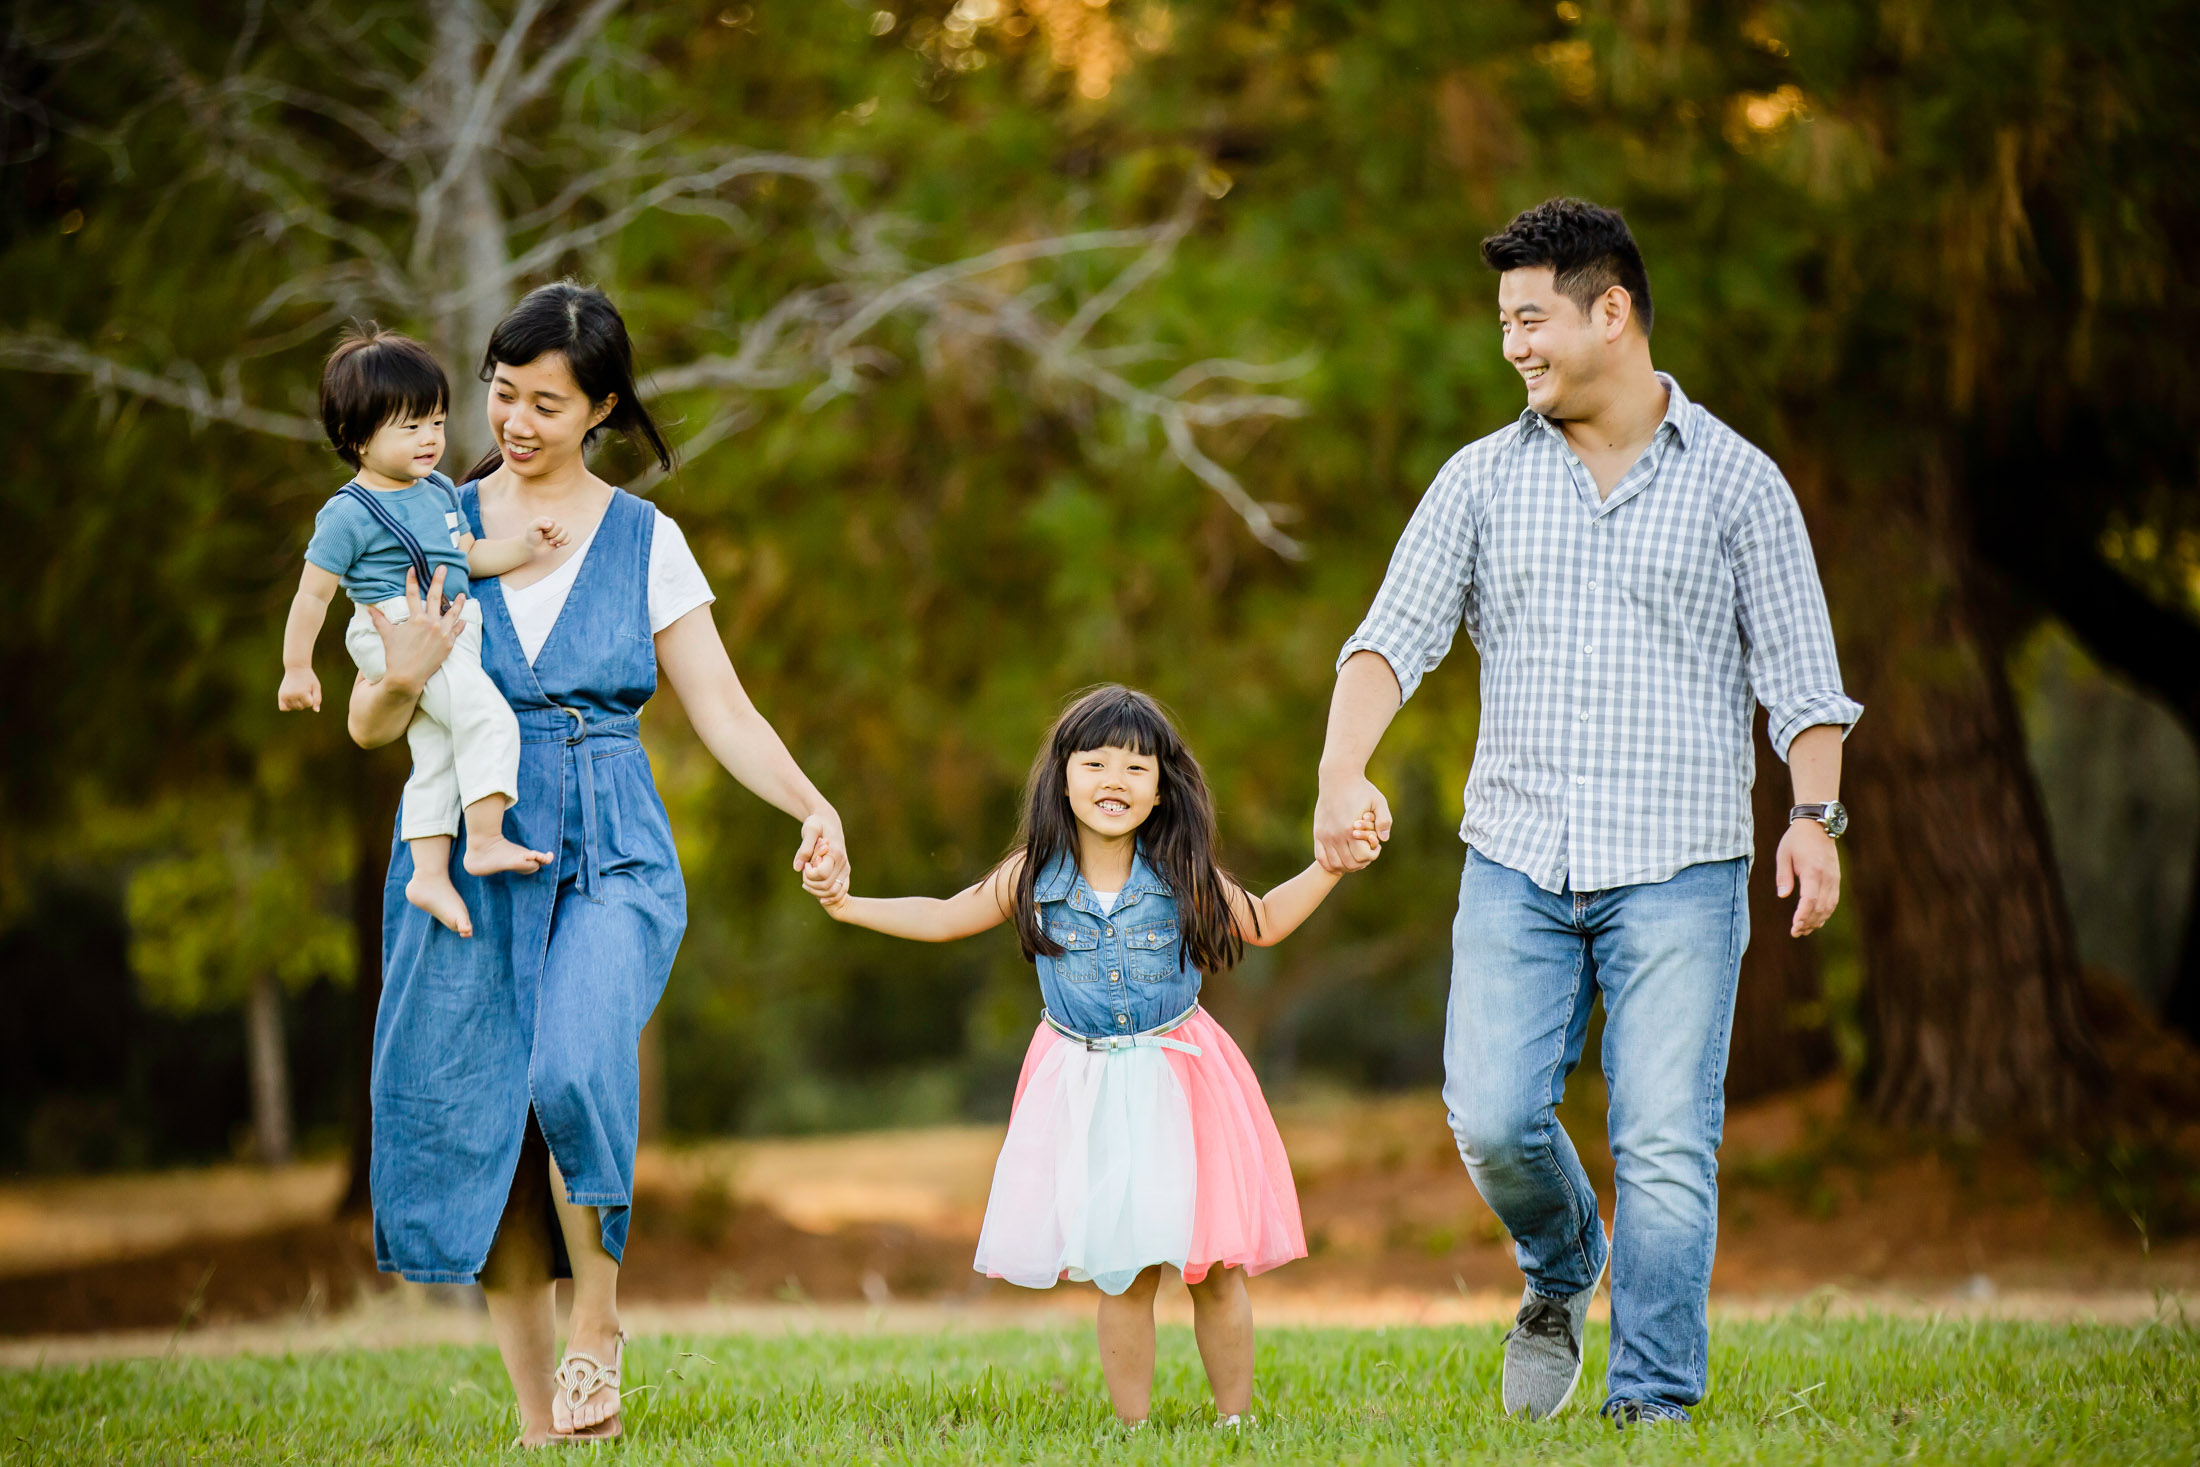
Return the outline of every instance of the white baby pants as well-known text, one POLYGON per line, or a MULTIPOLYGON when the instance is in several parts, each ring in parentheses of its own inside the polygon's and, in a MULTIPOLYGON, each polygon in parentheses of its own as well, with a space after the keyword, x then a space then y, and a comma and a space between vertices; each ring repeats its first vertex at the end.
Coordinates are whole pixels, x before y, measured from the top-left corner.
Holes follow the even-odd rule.
MULTIPOLYGON (((400 837, 406 841, 458 833, 463 807, 495 794, 516 805, 521 740, 516 717, 481 663, 481 603, 469 597, 460 609, 464 627, 448 658, 425 685, 407 735, 414 764, 401 803, 400 837)), ((383 644, 365 608, 359 608, 346 627, 345 644, 357 666, 369 679, 380 679, 386 670, 383 644)), ((404 597, 381 602, 377 608, 392 622, 402 622, 410 615, 404 597)))

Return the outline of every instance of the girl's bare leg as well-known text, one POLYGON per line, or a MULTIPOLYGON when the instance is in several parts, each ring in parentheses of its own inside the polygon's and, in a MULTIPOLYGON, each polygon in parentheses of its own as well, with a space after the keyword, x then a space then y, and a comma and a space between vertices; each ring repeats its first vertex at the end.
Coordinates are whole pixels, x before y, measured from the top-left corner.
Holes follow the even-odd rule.
MULTIPOLYGON (((606 1366, 617 1366, 619 1323, 616 1296, 619 1266, 602 1247, 598 1208, 566 1201, 567 1189, 553 1162, 549 1168, 550 1189, 573 1272, 573 1302, 568 1329, 567 1352, 585 1352, 606 1366)), ((562 1402, 556 1408, 558 1429, 583 1433, 619 1414, 619 1393, 608 1386, 597 1389, 573 1414, 569 1424, 564 1420, 562 1402)))
POLYGON ((552 1437, 552 1378, 555 1365, 555 1327, 548 1228, 546 1155, 531 1126, 495 1240, 480 1278, 495 1338, 520 1409, 522 1445, 541 1446, 552 1437))
POLYGON ((452 843, 451 836, 419 837, 407 842, 412 855, 414 872, 406 887, 407 901, 462 937, 472 937, 472 927, 467 907, 452 882, 449 871, 452 843))
POLYGON ((1104 1377, 1117 1418, 1127 1424, 1142 1424, 1149 1414, 1155 1355, 1154 1303, 1161 1274, 1160 1265, 1146 1268, 1121 1295, 1102 1294, 1098 1305, 1097 1332, 1104 1377))
POLYGON ((1195 1337, 1220 1417, 1241 1415, 1249 1408, 1254 1370, 1254 1336, 1249 1297, 1242 1268, 1213 1267, 1202 1282, 1189 1286, 1194 1306, 1195 1337))

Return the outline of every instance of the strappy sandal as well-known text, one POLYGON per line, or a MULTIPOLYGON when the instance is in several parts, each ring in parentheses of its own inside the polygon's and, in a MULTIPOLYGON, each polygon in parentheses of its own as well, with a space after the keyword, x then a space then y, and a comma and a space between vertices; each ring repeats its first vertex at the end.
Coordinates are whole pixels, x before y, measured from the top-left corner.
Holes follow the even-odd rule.
MULTIPOLYGON (((608 1367, 587 1351, 569 1350, 554 1373, 555 1404, 564 1406, 568 1421, 599 1390, 607 1388, 619 1395, 627 1337, 622 1330, 617 1337, 615 1361, 608 1367)), ((590 1444, 616 1439, 622 1431, 621 1417, 615 1409, 614 1414, 588 1427, 555 1432, 552 1439, 570 1444, 590 1444)))

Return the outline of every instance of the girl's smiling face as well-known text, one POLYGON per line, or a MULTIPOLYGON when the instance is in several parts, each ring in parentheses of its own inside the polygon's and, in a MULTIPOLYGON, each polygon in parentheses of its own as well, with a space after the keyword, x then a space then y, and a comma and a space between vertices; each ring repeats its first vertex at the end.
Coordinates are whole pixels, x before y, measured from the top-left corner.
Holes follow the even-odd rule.
POLYGON ((1115 745, 1098 749, 1074 751, 1065 765, 1066 794, 1072 813, 1081 826, 1103 837, 1120 838, 1135 832, 1150 816, 1160 801, 1160 764, 1158 758, 1115 745))

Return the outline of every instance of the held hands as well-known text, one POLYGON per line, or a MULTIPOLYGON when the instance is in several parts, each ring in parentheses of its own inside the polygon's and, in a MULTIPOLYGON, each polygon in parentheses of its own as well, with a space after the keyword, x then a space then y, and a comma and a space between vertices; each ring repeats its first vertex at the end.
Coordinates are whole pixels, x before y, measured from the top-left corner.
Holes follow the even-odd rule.
POLYGON ((1778 848, 1775 868, 1777 893, 1782 899, 1799 890, 1800 895, 1791 927, 1791 936, 1801 938, 1819 930, 1832 915, 1838 903, 1841 874, 1836 843, 1815 820, 1803 819, 1792 821, 1778 848))
POLYGON ((793 861, 793 868, 802 873, 804 889, 837 917, 839 908, 847 901, 852 870, 846 852, 844 835, 837 814, 828 810, 812 816, 803 823, 801 843, 793 861))
POLYGON ((539 517, 528 525, 523 537, 531 555, 539 555, 548 551, 563 548, 570 540, 569 533, 559 520, 548 517, 539 517))
POLYGON ((309 666, 286 668, 278 693, 279 711, 322 711, 322 690, 320 681, 309 666))
POLYGON ((1383 793, 1362 774, 1348 779, 1324 780, 1318 798, 1314 823, 1315 859, 1323 869, 1335 875, 1362 870, 1379 856, 1382 843, 1390 838, 1393 820, 1383 793))

